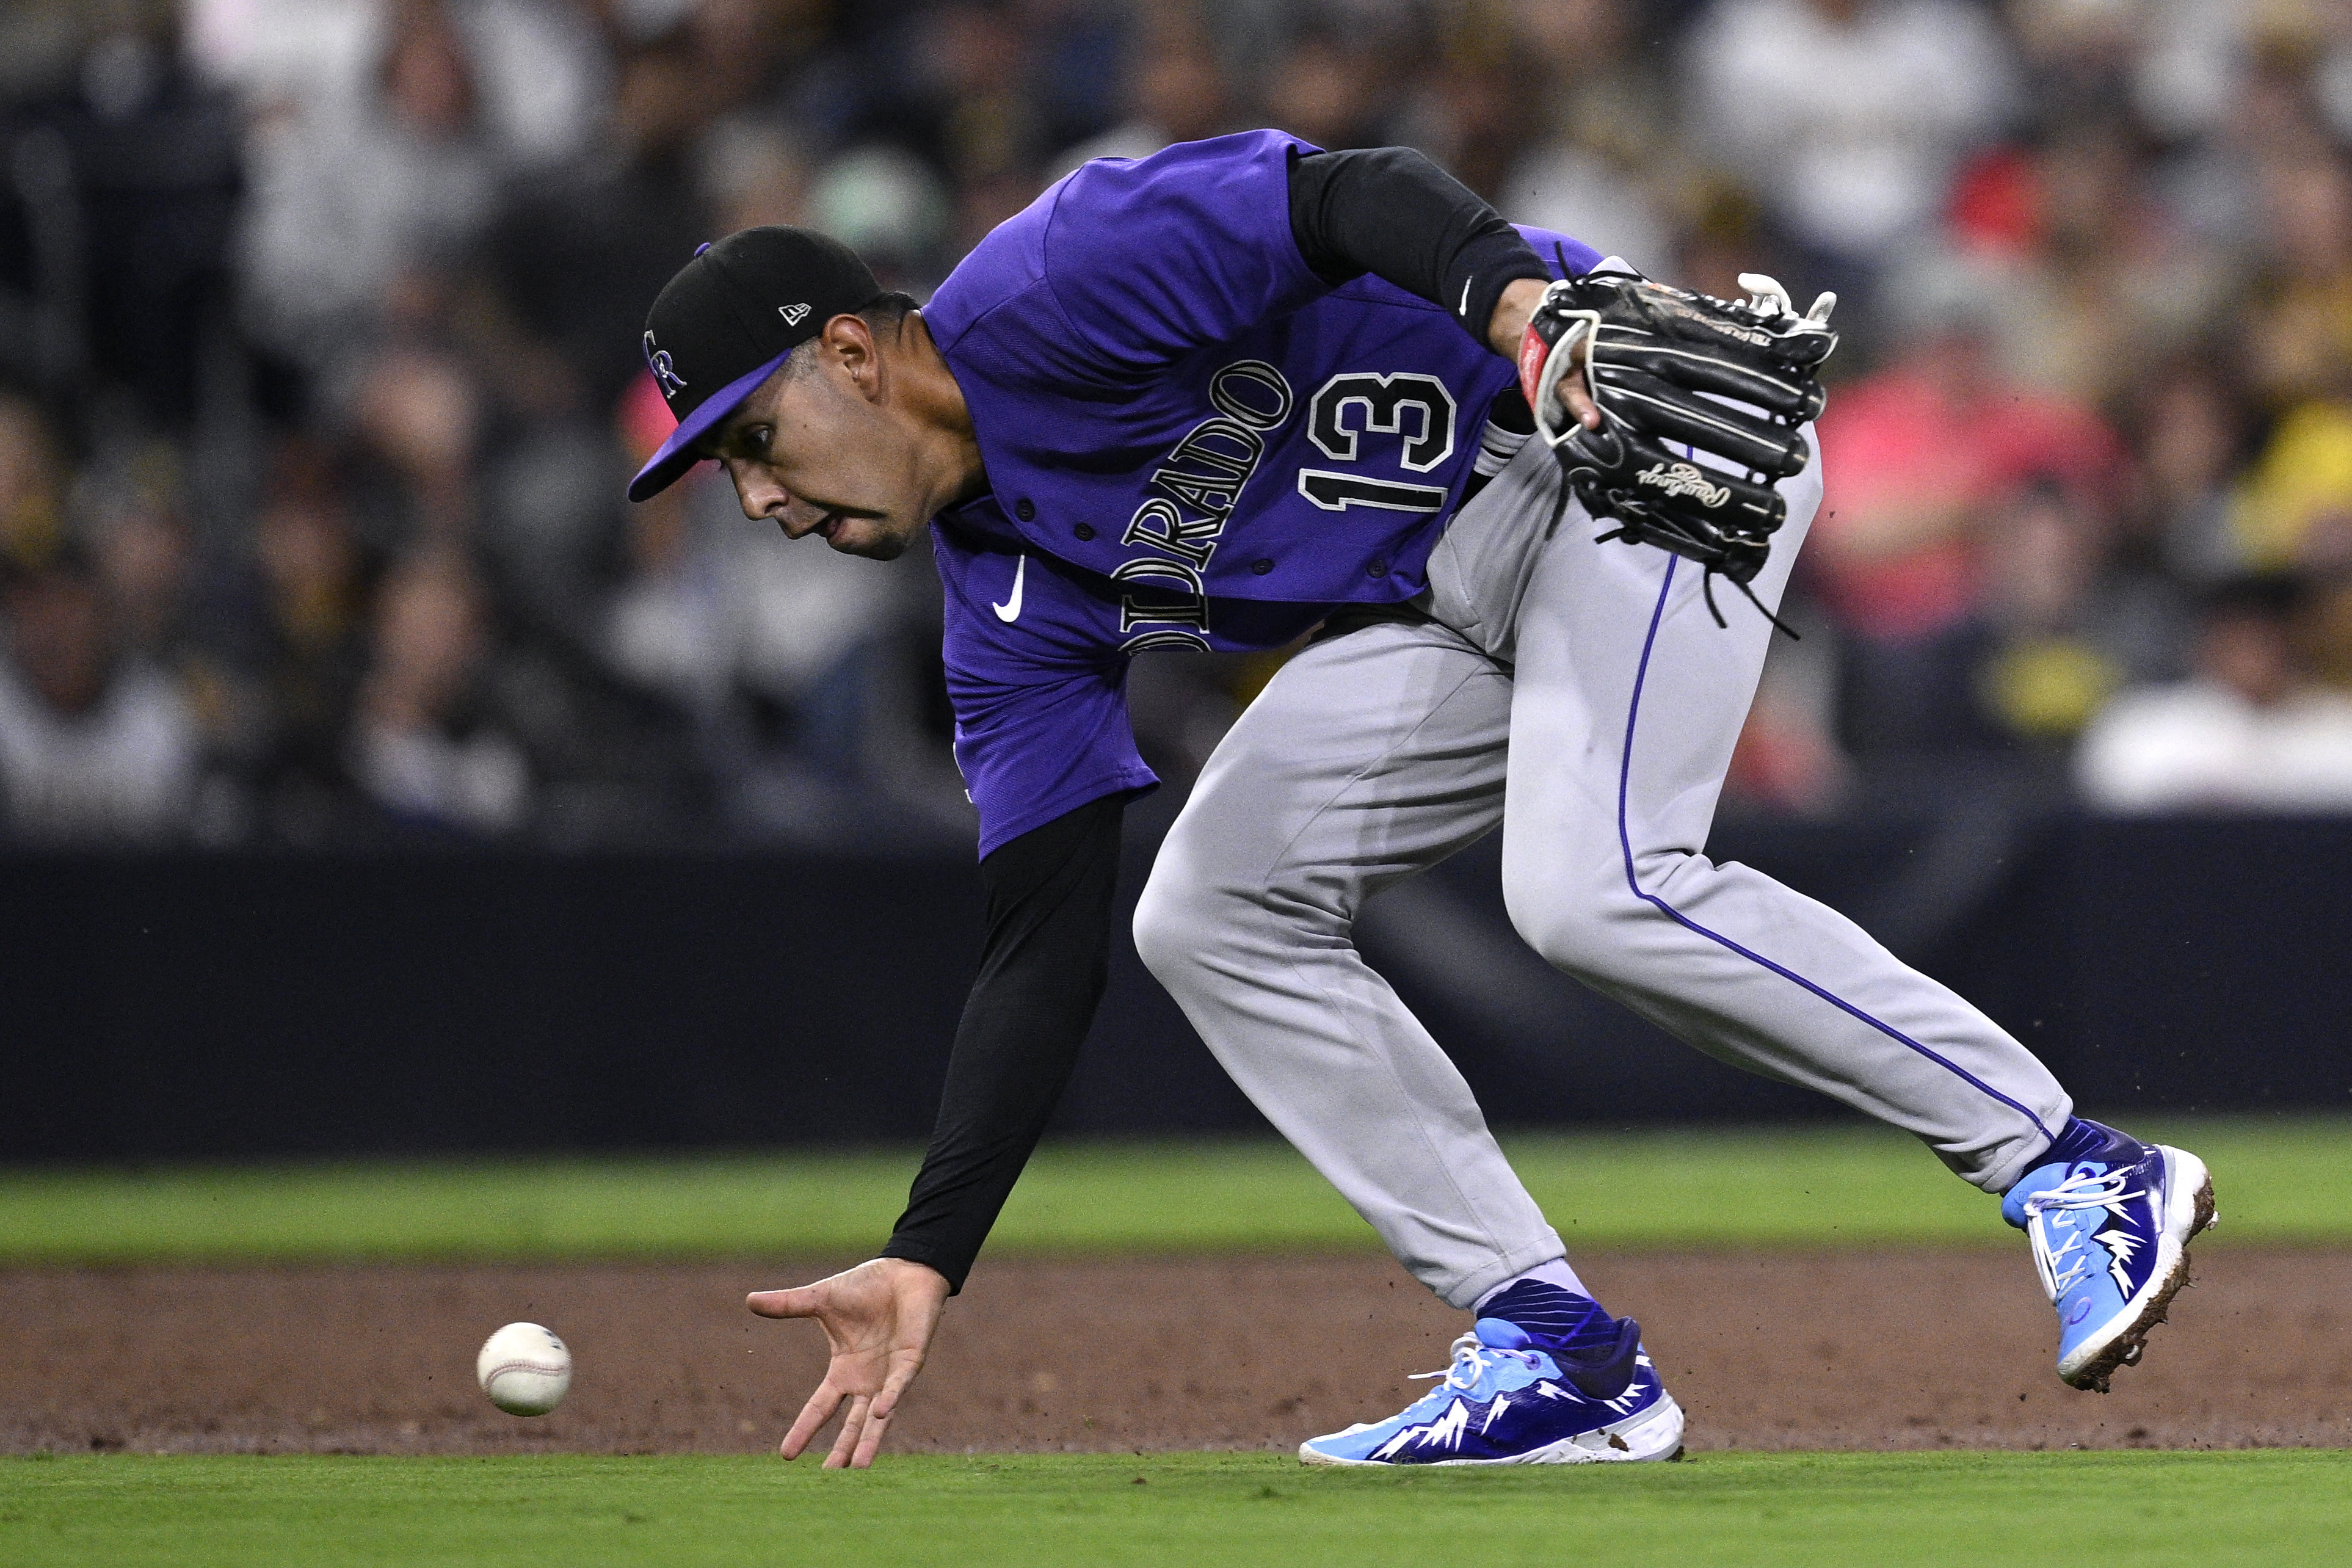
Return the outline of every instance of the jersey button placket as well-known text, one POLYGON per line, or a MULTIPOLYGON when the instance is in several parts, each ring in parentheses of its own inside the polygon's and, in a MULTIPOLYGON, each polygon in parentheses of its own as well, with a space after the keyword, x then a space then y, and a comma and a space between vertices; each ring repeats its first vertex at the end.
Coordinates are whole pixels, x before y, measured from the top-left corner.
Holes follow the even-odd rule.
POLYGON ((1389 571, 1389 563, 1385 557, 1375 557, 1368 563, 1367 572, 1369 576, 1376 579, 1385 577, 1389 571))
POLYGON ((1251 563, 1250 571, 1255 574, 1262 576, 1271 574, 1275 563, 1269 559, 1261 559, 1251 563))
POLYGON ((1082 542, 1090 541, 1096 537, 1096 531, 1090 524, 1079 523, 1075 526, 1073 531, 1076 537, 1082 542))
POLYGON ((1017 501, 1015 508, 1015 514, 1019 520, 1025 522, 1034 520, 1036 510, 1033 501, 1027 499, 1022 499, 1017 501))

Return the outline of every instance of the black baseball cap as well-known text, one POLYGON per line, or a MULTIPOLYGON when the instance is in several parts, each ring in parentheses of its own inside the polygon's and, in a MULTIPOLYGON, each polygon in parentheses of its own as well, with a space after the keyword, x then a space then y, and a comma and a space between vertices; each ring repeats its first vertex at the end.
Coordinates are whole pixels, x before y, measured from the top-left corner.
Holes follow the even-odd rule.
POLYGON ((696 463, 692 444, 728 416, 784 363, 794 348, 816 335, 832 317, 867 307, 883 293, 869 268, 847 247, 822 234, 792 226, 772 226, 743 230, 701 247, 660 292, 649 314, 642 343, 645 358, 679 425, 632 481, 629 500, 642 501, 670 485, 696 463))

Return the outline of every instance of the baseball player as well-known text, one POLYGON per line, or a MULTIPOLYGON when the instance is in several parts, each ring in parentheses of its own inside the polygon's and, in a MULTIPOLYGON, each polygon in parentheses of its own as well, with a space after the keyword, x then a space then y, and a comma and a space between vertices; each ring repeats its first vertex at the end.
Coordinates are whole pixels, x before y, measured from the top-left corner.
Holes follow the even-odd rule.
POLYGON ((1139 950, 1235 1080, 1433 1292, 1474 1319, 1432 1393, 1395 1416, 1307 1441, 1300 1458, 1323 1464, 1515 1463, 1671 1458, 1684 1427, 1633 1322, 1592 1300, 1446 1057, 1349 939, 1362 900, 1501 826, 1505 898, 1518 932, 1551 963, 1725 1061, 1814 1089, 1914 1133, 2023 1229, 2061 1321, 2059 1373, 2089 1388, 2133 1359, 2185 1277, 2187 1240, 2211 1217, 2210 1183, 2197 1158, 2078 1119, 2053 1077, 2009 1034, 1826 907, 1700 850, 1821 481, 1811 435, 1829 301, 1801 317, 1769 279, 1738 304, 1666 290, 1565 236, 1514 226, 1412 152, 1329 153, 1263 131, 1086 164, 986 237, 919 311, 835 242, 789 227, 746 230, 698 252, 654 304, 643 348, 680 425, 630 488, 642 500, 705 458, 724 465, 747 514, 857 555, 895 558, 928 527, 945 593, 945 659, 960 765, 978 811, 987 938, 949 1068, 938 1127, 895 1233, 877 1258, 807 1287, 753 1294, 755 1313, 818 1319, 832 1342, 831 1368, 781 1445, 789 1459, 845 1404, 827 1464, 866 1466, 1055 1103, 1103 988, 1122 806, 1156 782, 1137 753, 1122 700, 1129 659, 1181 649, 1276 647, 1314 631, 1215 751, 1161 851, 1135 920, 1139 950))

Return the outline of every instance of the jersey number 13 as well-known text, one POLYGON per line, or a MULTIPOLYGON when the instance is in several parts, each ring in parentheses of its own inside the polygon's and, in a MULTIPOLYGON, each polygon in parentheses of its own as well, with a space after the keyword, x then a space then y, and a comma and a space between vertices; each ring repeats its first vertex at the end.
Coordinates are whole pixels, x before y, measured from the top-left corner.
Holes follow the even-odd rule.
MULTIPOLYGON (((1351 373, 1332 376, 1314 395, 1309 404, 1308 436, 1317 448, 1336 461, 1358 465, 1366 432, 1402 437, 1399 460, 1407 471, 1424 474, 1443 465, 1454 453, 1456 405, 1451 393, 1436 377, 1416 373, 1351 373)), ((1299 493, 1321 510, 1339 511, 1358 506, 1419 513, 1435 512, 1445 503, 1446 488, 1370 478, 1360 472, 1310 468, 1301 468, 1297 481, 1299 493)))

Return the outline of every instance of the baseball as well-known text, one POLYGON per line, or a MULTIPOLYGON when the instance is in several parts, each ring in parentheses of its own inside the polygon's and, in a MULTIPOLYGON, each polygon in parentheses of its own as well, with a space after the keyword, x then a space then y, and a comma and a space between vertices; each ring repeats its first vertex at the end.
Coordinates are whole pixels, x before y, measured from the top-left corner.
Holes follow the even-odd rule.
POLYGON ((477 1361, 478 1381, 493 1404, 508 1414, 521 1416, 544 1415, 557 1407, 568 1393, 572 1373, 572 1356, 564 1342, 548 1329, 531 1322, 515 1322, 499 1329, 483 1344, 477 1361))

